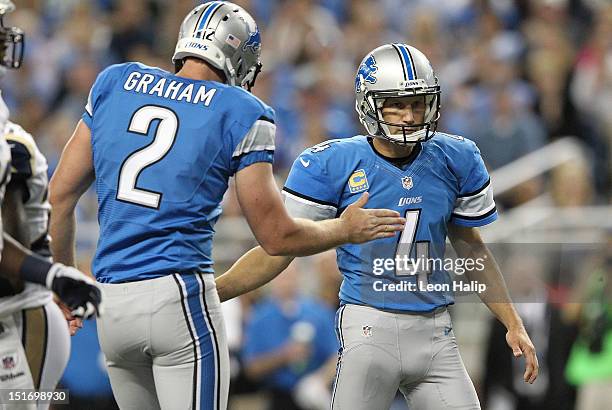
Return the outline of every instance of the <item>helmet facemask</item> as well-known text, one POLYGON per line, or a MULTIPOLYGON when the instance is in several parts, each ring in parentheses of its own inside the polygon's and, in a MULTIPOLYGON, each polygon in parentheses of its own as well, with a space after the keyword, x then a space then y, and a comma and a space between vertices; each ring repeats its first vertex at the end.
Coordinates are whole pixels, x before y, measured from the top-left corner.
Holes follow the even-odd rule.
POLYGON ((20 28, 14 27, 6 27, 4 24, 4 14, 0 14, 0 65, 8 68, 15 69, 19 68, 22 64, 24 52, 24 33, 20 28))
POLYGON ((371 135, 377 137, 385 139, 400 145, 411 144, 421 141, 425 141, 433 137, 440 115, 440 86, 426 87, 428 86, 416 87, 413 86, 400 89, 372 91, 367 91, 363 86, 364 97, 362 101, 362 107, 358 107, 358 111, 363 116, 362 121, 371 135), (418 96, 424 99, 425 111, 423 117, 423 122, 411 124, 389 122, 384 120, 382 111, 384 103, 388 99, 406 97, 412 96, 418 96), (400 133, 393 134, 390 127, 395 127, 400 133))
POLYGON ((248 67, 243 62, 243 60, 239 60, 237 64, 237 70, 233 67, 230 59, 228 58, 226 61, 226 75, 228 79, 228 84, 233 85, 237 85, 251 92, 251 90, 255 83, 256 79, 262 68, 262 64, 259 60, 255 65, 248 67), (237 78, 242 78, 239 84, 237 84, 237 78), (246 70, 246 74, 242 75, 244 70, 246 70))

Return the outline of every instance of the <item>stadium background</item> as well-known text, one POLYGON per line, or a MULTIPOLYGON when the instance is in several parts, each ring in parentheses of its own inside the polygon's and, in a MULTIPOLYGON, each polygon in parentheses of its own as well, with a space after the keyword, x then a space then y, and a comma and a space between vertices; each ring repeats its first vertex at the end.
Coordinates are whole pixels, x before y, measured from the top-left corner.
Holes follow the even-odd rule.
MULTIPOLYGON (((464 360, 487 409, 573 409, 577 393, 593 398, 611 397, 612 371, 567 381, 567 362, 579 338, 598 337, 577 302, 591 301, 592 295, 576 289, 596 271, 611 278, 610 256, 601 258, 590 251, 612 247, 610 194, 612 131, 612 4, 605 0, 236 0, 254 15, 262 33, 264 69, 253 92, 276 109, 278 127, 275 172, 281 185, 294 159, 304 148, 330 138, 348 137, 363 132, 354 111, 354 71, 366 52, 386 42, 405 42, 422 50, 432 61, 442 85, 442 115, 439 129, 475 139, 492 174, 501 219, 483 232, 490 244, 529 243, 528 247, 511 247, 502 266, 514 294, 525 303, 518 305, 540 354, 541 377, 531 388, 520 383, 520 363, 513 366, 500 329, 482 305, 467 302, 454 307, 455 328, 464 360), (542 244, 557 244, 552 250, 542 244)), ((109 64, 134 60, 171 70, 170 61, 181 19, 197 3, 192 0, 17 0, 18 10, 6 20, 26 31, 26 54, 23 68, 4 77, 1 88, 14 120, 34 135, 53 172, 64 145, 83 111, 88 92, 99 71, 109 64)), ((73 408, 113 408, 93 325, 89 323, 73 340, 73 352, 63 385, 72 390, 73 408)), ((334 268, 333 254, 299 261, 282 290, 273 290, 269 297, 300 292, 334 307, 340 278, 334 268)), ((215 255, 218 272, 222 272, 254 243, 231 189, 224 201, 224 217, 219 223, 215 255)), ((79 205, 78 254, 81 268, 88 269, 97 236, 95 192, 89 192, 79 205)), ((232 304, 228 320, 237 371, 244 342, 243 331, 259 299, 270 293, 265 289, 232 304)), ((246 381, 241 373, 232 393, 232 408, 258 409, 266 402, 267 379, 246 381)), ((612 337, 609 322, 601 332, 612 337)), ((600 301, 610 309, 610 296, 600 301)), ((266 328, 256 337, 267 338, 266 328)))

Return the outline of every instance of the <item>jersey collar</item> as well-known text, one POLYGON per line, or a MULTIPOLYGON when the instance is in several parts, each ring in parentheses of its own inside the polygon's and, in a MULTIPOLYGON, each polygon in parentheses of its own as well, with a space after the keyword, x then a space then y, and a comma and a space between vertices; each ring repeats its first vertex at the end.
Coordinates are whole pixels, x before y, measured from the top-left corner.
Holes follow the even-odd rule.
POLYGON ((405 157, 394 158, 386 156, 377 151, 373 143, 373 137, 367 137, 367 141, 374 153, 387 162, 402 171, 405 171, 408 167, 416 158, 422 150, 422 146, 421 142, 417 142, 415 146, 409 155, 405 157))

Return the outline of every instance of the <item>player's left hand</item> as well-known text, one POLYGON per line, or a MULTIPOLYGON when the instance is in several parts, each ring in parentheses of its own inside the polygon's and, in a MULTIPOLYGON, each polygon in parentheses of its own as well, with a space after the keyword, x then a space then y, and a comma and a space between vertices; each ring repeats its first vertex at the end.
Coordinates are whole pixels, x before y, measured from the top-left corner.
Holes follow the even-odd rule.
POLYGON ((506 339, 508 346, 512 349, 514 357, 518 358, 524 355, 526 363, 526 367, 524 375, 524 382, 532 384, 536 380, 539 370, 539 366, 535 348, 531 340, 524 327, 520 326, 521 327, 509 329, 506 334, 506 339))

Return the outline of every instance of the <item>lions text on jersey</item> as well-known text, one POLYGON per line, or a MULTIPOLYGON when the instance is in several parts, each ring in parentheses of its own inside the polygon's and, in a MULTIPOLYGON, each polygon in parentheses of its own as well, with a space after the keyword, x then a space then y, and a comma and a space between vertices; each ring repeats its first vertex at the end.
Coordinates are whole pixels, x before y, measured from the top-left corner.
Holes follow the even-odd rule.
MULTIPOLYGON (((395 209, 407 219, 404 231, 395 238, 382 239, 360 245, 348 244, 337 248, 337 261, 344 278, 340 292, 342 303, 366 305, 385 310, 410 311, 430 311, 438 307, 453 303, 453 292, 421 290, 419 285, 411 291, 390 290, 385 284, 417 283, 419 279, 432 285, 449 283, 450 275, 437 264, 410 267, 396 265, 389 269, 374 269, 377 260, 397 260, 398 256, 408 255, 411 260, 444 258, 447 224, 451 223, 468 227, 482 226, 495 220, 497 215, 492 191, 489 186, 489 177, 477 147, 473 142, 462 137, 437 132, 433 138, 416 145, 409 162, 402 167, 395 166, 376 152, 366 136, 362 136, 325 142, 303 152, 293 165, 284 188, 285 203, 293 217, 303 217, 315 220, 334 218, 366 191, 371 195, 366 207, 395 209)), ((396 286, 390 289, 403 289, 396 286)))
POLYGON ((257 162, 273 162, 275 128, 273 110, 251 94, 241 88, 210 81, 200 81, 176 76, 163 70, 136 63, 127 63, 109 67, 100 74, 92 89, 83 119, 90 130, 99 207, 100 236, 93 264, 93 272, 99 282, 116 283, 154 278, 178 272, 212 272, 211 249, 215 223, 221 213, 220 202, 228 186, 228 179, 240 169, 257 162))

